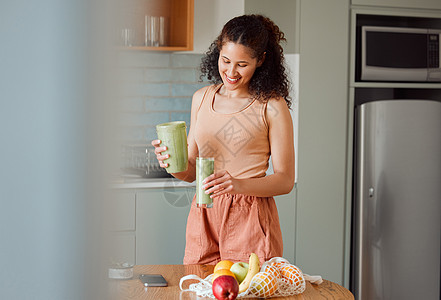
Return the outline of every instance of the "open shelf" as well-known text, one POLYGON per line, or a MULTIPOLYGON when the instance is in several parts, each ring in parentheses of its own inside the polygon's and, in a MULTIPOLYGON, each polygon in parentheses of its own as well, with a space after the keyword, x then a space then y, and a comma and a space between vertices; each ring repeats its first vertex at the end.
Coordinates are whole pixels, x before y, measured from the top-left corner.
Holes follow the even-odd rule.
POLYGON ((194 0, 119 0, 118 10, 119 18, 117 28, 120 30, 124 28, 129 28, 134 30, 134 38, 132 46, 122 46, 122 42, 117 48, 121 50, 150 51, 189 51, 193 49, 194 4, 194 0), (156 16, 161 16, 165 17, 168 23, 166 35, 168 36, 168 41, 167 46, 155 47, 147 47, 145 43, 145 15, 156 16))

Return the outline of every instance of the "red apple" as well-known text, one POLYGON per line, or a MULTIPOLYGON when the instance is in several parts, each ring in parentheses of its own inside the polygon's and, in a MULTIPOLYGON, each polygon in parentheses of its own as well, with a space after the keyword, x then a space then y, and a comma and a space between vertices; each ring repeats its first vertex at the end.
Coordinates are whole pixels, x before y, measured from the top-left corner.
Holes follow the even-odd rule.
POLYGON ((238 295, 239 287, 237 280, 232 276, 226 275, 221 275, 214 280, 212 286, 213 295, 219 300, 232 300, 236 299, 237 295, 238 295))

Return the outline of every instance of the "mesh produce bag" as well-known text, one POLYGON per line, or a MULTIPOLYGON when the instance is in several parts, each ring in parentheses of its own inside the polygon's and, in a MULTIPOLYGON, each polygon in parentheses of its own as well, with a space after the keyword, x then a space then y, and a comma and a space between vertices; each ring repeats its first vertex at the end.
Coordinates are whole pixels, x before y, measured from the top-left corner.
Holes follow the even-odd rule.
MULTIPOLYGON (((302 273, 300 269, 294 265, 290 264, 288 260, 280 257, 275 257, 262 264, 260 271, 253 278, 248 288, 245 292, 239 294, 237 298, 250 298, 252 297, 267 298, 296 295, 304 292, 306 288, 306 281, 316 284, 322 283, 322 276, 310 276, 302 273)), ((212 278, 213 274, 208 275, 204 280, 195 275, 188 275, 181 278, 180 283, 180 289, 183 291, 191 291, 196 292, 198 296, 205 297, 215 298, 212 292, 212 278), (198 280, 197 283, 190 284, 187 289, 183 289, 183 283, 188 280, 198 280)))

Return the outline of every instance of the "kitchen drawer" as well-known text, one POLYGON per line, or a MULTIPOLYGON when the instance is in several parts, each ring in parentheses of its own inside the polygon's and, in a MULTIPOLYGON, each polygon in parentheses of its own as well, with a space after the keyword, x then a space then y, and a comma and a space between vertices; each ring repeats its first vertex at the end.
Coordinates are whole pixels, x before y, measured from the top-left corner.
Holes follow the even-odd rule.
POLYGON ((109 215, 110 231, 135 231, 136 227, 135 225, 136 207, 136 192, 116 192, 113 196, 110 202, 110 211, 109 215))

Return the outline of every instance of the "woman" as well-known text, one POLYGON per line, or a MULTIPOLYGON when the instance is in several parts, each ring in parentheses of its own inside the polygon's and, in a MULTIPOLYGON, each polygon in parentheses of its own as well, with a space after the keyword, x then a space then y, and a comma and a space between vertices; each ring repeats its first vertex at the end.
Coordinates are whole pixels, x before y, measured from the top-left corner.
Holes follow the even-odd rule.
MULTIPOLYGON (((191 124, 188 136, 189 166, 185 172, 173 173, 174 177, 190 182, 195 180, 195 159, 199 157, 215 157, 215 173, 204 180, 205 193, 212 193, 213 208, 197 208, 193 199, 187 223, 186 244, 184 264, 215 264, 221 260, 248 261, 249 254, 254 251, 262 262, 276 256, 283 256, 283 245, 277 210, 273 196, 289 193, 294 186, 294 154, 292 121, 289 111, 291 103, 289 95, 289 84, 283 64, 283 50, 279 43, 285 40, 284 35, 270 19, 260 15, 244 15, 233 19, 226 23, 220 35, 212 44, 202 62, 201 71, 214 84, 196 91, 193 97, 191 112, 191 124), (270 154, 272 161, 274 174, 266 176, 270 154)), ((160 140, 154 140, 155 152, 161 167, 166 167, 168 155, 161 155, 167 146, 160 146, 160 140)))

